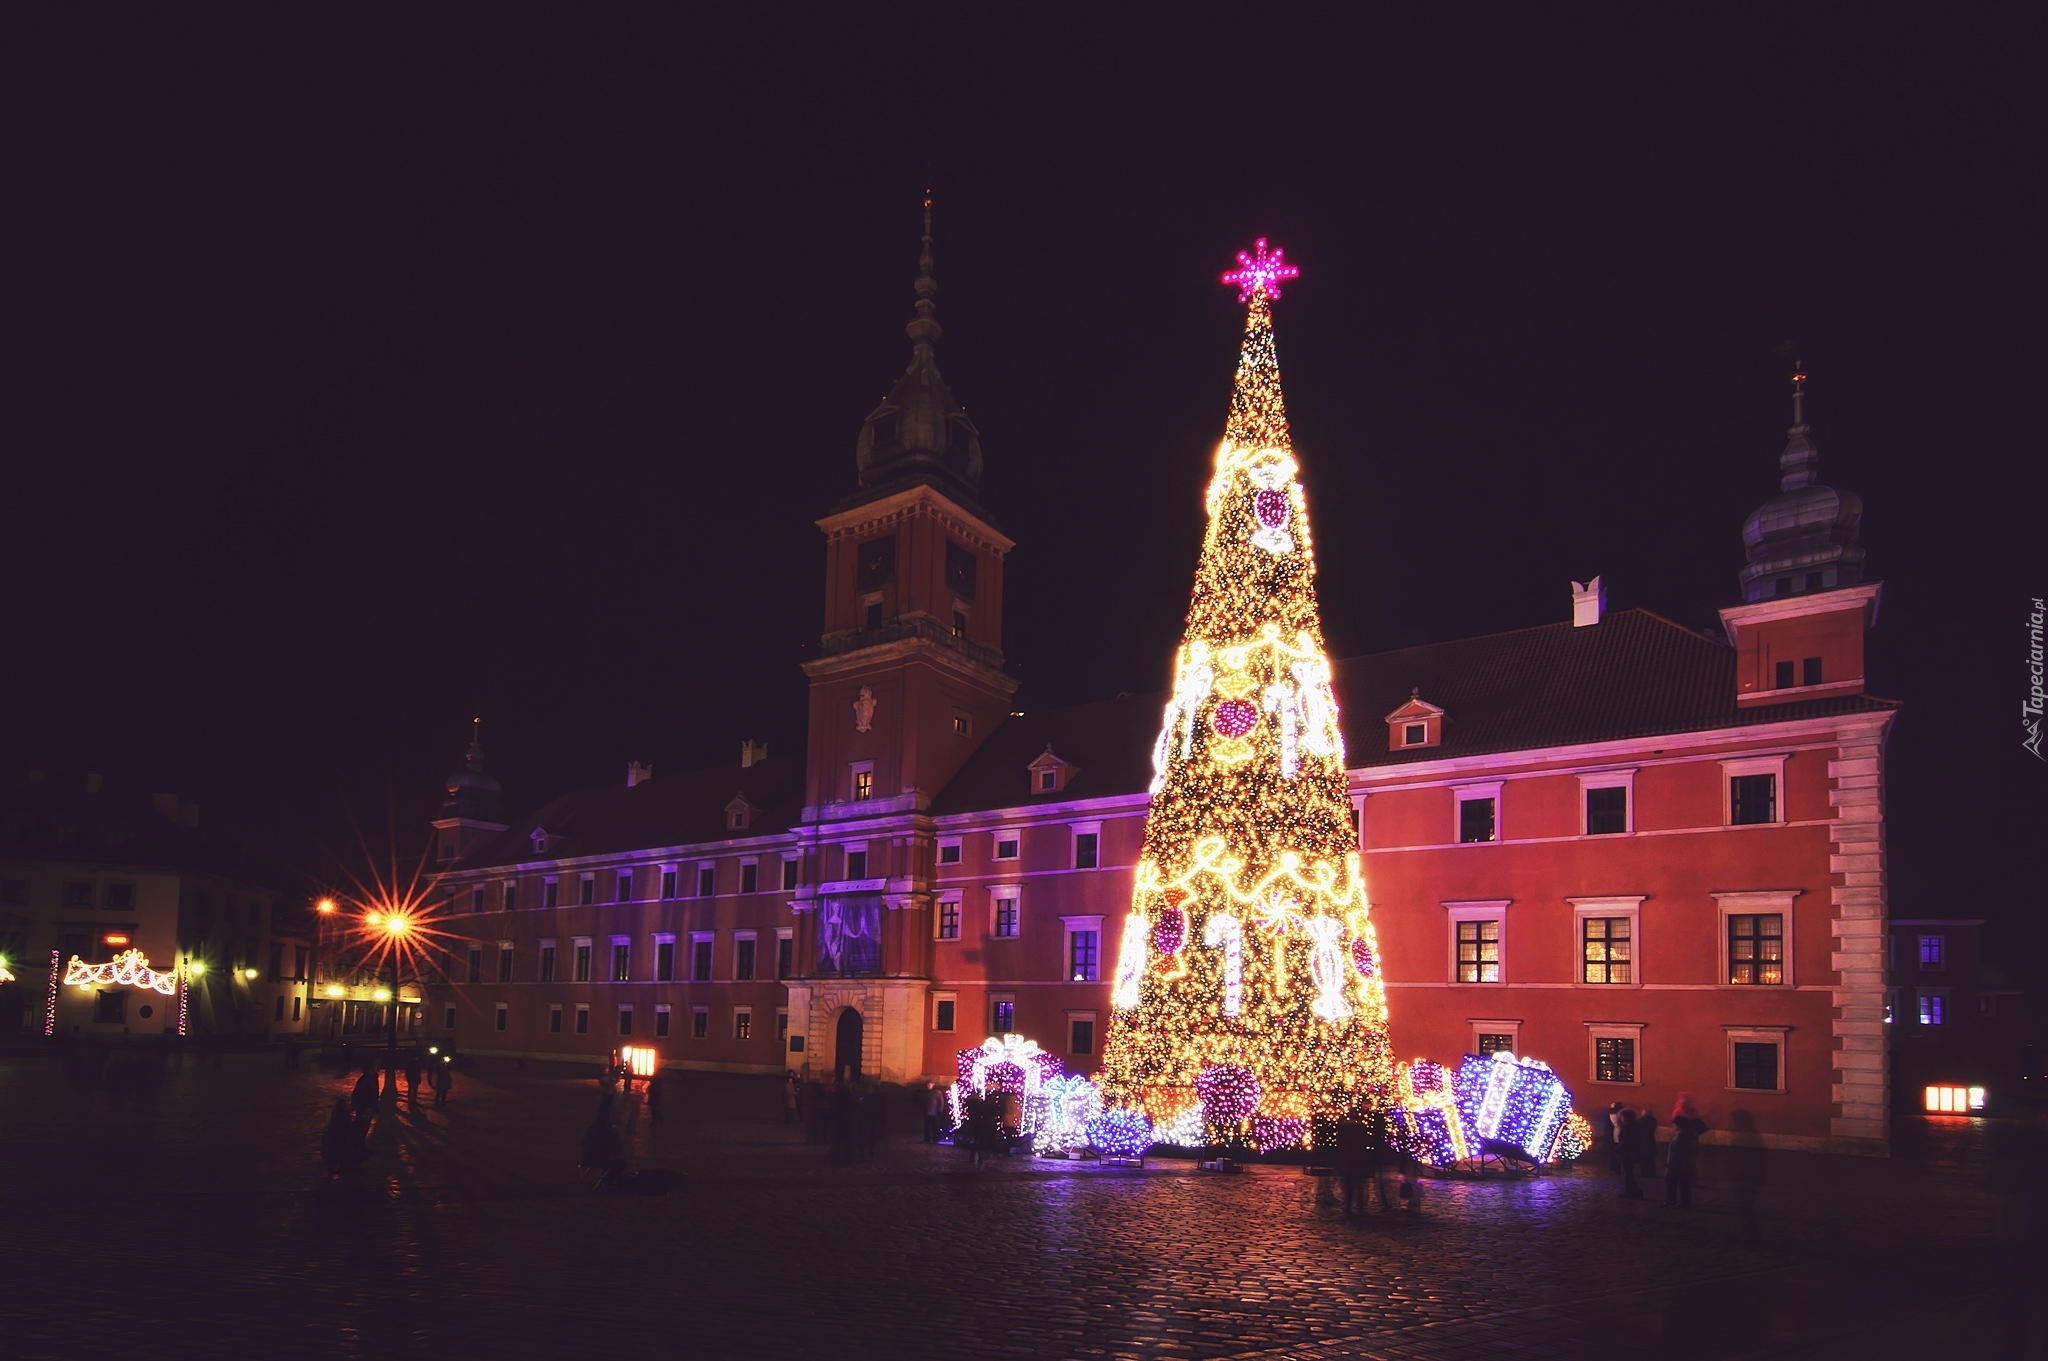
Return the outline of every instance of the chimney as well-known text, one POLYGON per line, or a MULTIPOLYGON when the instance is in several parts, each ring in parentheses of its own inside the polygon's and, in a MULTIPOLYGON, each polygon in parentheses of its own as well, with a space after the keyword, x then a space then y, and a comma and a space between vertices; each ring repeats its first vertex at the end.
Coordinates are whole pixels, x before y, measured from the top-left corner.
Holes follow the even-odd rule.
POLYGON ((651 779, 653 775, 653 768, 651 763, 634 760, 628 762, 626 781, 627 788, 631 788, 651 779))
POLYGON ((1605 613, 1607 602, 1607 593, 1601 578, 1596 576, 1586 583, 1572 582, 1573 600, 1573 627, 1581 627, 1598 624, 1605 613))
POLYGON ((749 739, 743 739, 740 760, 741 768, 748 768, 765 760, 769 754, 767 744, 749 739))

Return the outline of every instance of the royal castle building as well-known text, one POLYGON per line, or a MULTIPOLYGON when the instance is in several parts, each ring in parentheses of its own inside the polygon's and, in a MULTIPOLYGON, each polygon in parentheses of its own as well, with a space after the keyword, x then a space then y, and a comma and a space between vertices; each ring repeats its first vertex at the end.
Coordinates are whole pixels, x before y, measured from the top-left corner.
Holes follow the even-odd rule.
MULTIPOLYGON (((810 678, 805 751, 740 742, 731 765, 676 774, 632 764, 618 785, 567 794, 510 823, 475 743, 434 825, 443 928, 457 940, 444 979, 428 987, 425 1030, 477 1053, 595 1060, 630 1044, 672 1067, 950 1081, 957 1051, 993 1033, 1020 1033, 1092 1072, 1109 1015, 1108 980, 1139 853, 1165 694, 1016 714, 1002 647, 1006 537, 981 497, 980 434, 941 376, 928 226, 905 371, 860 428, 848 492, 823 518, 824 623, 810 678)), ((1608 611, 1599 580, 1559 591, 1560 616, 1515 631, 1342 660, 1334 672, 1396 1056, 1446 1059, 1503 1048, 1550 1063, 1588 1112, 1617 1101, 1664 1111, 1689 1090, 1723 1131, 1749 1122, 1773 1146, 1883 1151, 1888 1143, 1884 746, 1897 705, 1865 693, 1865 638, 1877 621, 1881 584, 1865 579, 1858 498, 1820 484, 1798 375, 1779 491, 1742 526, 1747 556, 1715 637, 1642 610, 1608 611)))

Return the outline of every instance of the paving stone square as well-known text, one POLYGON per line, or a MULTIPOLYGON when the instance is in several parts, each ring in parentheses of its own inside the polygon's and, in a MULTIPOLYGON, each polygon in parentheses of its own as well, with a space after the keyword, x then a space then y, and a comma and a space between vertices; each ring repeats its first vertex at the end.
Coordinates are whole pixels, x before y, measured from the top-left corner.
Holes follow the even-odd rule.
POLYGON ((318 1158, 320 1127, 355 1075, 264 1053, 188 1056, 149 1093, 74 1087, 49 1055, 0 1058, 0 1150, 6 1157, 0 1256, 9 1302, 0 1353, 13 1357, 148 1356, 531 1356, 1181 1358, 1877 1357, 1925 1355, 1963 1345, 1982 1357, 2041 1355, 2039 1141, 2028 1128, 1959 1124, 1911 1156, 1882 1161, 1770 1152, 1751 1169, 1710 1148, 1693 1212, 1622 1199, 1613 1180, 1590 1167, 1527 1179, 1426 1180, 1419 1213, 1345 1218, 1301 1167, 1268 1166, 1223 1176, 1157 1157, 1139 1169, 1011 1156, 975 1172, 960 1151, 921 1143, 908 1095, 871 1160, 841 1166, 783 1117, 772 1078, 669 1074, 659 1124, 638 1101, 622 1113, 633 1167, 672 1177, 664 1196, 591 1194, 576 1151, 598 1101, 595 1077, 558 1067, 475 1061, 459 1067, 448 1103, 386 1101, 371 1124, 364 1172, 330 1181, 318 1158))

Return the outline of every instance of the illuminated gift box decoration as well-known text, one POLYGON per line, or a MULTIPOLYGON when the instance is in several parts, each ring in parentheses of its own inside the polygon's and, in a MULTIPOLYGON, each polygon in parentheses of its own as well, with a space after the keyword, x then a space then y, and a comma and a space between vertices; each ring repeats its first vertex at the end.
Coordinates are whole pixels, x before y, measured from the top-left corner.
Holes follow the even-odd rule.
POLYGON ((1474 1141, 1468 1137, 1465 1121, 1443 1066, 1429 1060, 1417 1060, 1413 1065, 1396 1065, 1396 1089, 1400 1103, 1392 1113, 1400 1145, 1418 1160, 1441 1168, 1471 1158, 1474 1141))
POLYGON ((1490 1140, 1510 1146, 1536 1162, 1550 1162, 1556 1155, 1558 1138, 1571 1111, 1570 1094, 1548 1065, 1536 1059, 1521 1059, 1504 1050, 1488 1055, 1465 1055, 1455 1080, 1455 1097, 1467 1139, 1474 1143, 1490 1140))

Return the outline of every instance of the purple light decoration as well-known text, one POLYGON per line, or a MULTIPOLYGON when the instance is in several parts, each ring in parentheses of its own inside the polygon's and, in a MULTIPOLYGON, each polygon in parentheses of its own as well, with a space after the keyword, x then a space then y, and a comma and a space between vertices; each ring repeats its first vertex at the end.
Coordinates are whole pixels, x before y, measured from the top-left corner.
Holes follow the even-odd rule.
POLYGON ((1141 1158, 1154 1141, 1152 1126, 1143 1112, 1135 1109, 1114 1109, 1102 1111, 1087 1121, 1086 1133, 1089 1144, 1105 1157, 1120 1158, 1141 1158))
POLYGON ((1184 909, 1173 907, 1152 927, 1152 945, 1163 955, 1171 956, 1177 953, 1185 942, 1187 921, 1184 909))
POLYGON ((1256 726, 1258 719, 1258 709, 1251 701, 1240 699, 1231 699, 1218 704, 1212 716, 1212 726, 1220 735, 1230 738, 1242 737, 1256 726))
POLYGON ((1281 296, 1275 281, 1298 277, 1298 267, 1285 264, 1282 259, 1282 251, 1276 248, 1268 254, 1266 238, 1258 238, 1253 253, 1237 252, 1240 268, 1222 275, 1221 283, 1240 285, 1239 302, 1250 302, 1256 294, 1263 292, 1268 298, 1276 299, 1281 296))
POLYGON ((1279 528, 1285 525, 1288 519, 1290 506, 1286 493, 1276 490, 1268 489, 1259 491, 1254 498, 1255 514, 1260 523, 1267 528, 1279 528))
POLYGON ((60 954, 58 950, 51 950, 44 1034, 46 1038, 54 1036, 56 1028, 56 1006, 59 982, 60 962, 60 954))
POLYGON ((1195 1086, 1206 1116, 1213 1124, 1230 1126, 1242 1123, 1256 1108, 1260 1090, 1257 1078, 1247 1069, 1239 1065, 1219 1064, 1205 1067, 1197 1078, 1195 1086))
POLYGON ((1267 1154, 1302 1145, 1306 1140, 1307 1124, 1302 1118, 1290 1116, 1267 1116, 1253 1115, 1251 1123, 1253 1145, 1260 1154, 1267 1154))
POLYGON ((1350 951, 1354 966, 1361 977, 1372 978, 1376 970, 1376 961, 1371 947, 1363 937, 1355 937, 1351 944, 1350 951))

